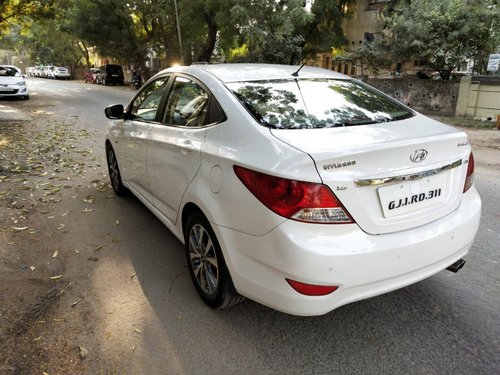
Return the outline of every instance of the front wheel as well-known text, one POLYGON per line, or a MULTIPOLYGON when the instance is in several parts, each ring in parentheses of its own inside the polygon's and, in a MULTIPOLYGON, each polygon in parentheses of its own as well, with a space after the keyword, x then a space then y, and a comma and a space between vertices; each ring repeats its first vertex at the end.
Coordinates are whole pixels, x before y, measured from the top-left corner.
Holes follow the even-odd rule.
POLYGON ((236 292, 226 265, 217 239, 207 219, 201 213, 194 213, 188 219, 185 231, 185 244, 188 267, 192 281, 198 293, 207 305, 216 308, 226 308, 241 302, 244 298, 236 292))
POLYGON ((129 190, 123 185, 119 168, 115 153, 112 147, 108 146, 106 150, 108 169, 112 187, 115 193, 120 196, 125 196, 129 190))

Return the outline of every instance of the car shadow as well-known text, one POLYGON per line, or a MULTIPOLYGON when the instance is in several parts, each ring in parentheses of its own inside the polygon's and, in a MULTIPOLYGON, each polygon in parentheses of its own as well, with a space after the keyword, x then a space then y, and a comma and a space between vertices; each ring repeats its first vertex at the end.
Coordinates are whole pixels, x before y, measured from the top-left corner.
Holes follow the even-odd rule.
POLYGON ((141 218, 125 229, 132 243, 124 249, 133 266, 138 281, 149 306, 154 312, 155 320, 144 321, 141 330, 144 334, 143 351, 151 358, 163 358, 167 362, 142 364, 144 370, 181 371, 185 373, 203 373, 197 362, 193 362, 193 355, 203 357, 203 365, 210 369, 209 373, 281 373, 285 374, 318 373, 367 373, 376 374, 399 373, 411 374, 434 373, 477 373, 492 369, 500 363, 496 354, 498 328, 492 330, 495 312, 478 310, 473 301, 477 298, 472 291, 464 291, 460 275, 442 272, 429 279, 397 291, 341 307, 323 316, 313 317, 297 317, 278 312, 249 300, 227 310, 215 310, 206 306, 198 296, 191 282, 186 265, 183 245, 135 198, 129 198, 130 217, 141 218), (483 338, 481 353, 472 350, 477 344, 478 331, 483 338), (487 326, 475 325, 479 322, 488 322, 487 326), (485 344, 492 349, 484 351, 485 344))

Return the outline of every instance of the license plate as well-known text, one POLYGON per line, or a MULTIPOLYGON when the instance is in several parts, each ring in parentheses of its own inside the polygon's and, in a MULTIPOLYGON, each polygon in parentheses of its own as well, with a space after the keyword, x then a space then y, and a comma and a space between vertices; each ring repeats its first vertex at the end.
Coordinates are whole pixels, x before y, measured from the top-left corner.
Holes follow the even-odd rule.
POLYGON ((378 192, 384 215, 387 218, 410 213, 432 206, 444 201, 446 196, 446 173, 428 177, 415 181, 410 181, 379 188, 378 192))
POLYGON ((118 77, 118 75, 116 74, 112 74, 112 77, 118 77))
POLYGON ((15 90, 9 87, 0 87, 0 91, 5 92, 12 92, 15 90))

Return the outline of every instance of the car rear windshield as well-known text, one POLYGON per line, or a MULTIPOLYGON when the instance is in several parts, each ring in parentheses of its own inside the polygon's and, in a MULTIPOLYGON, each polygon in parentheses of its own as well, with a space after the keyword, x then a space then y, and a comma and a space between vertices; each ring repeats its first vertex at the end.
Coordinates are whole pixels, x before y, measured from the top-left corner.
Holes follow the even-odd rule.
POLYGON ((122 73, 122 67, 119 65, 108 65, 108 70, 111 74, 122 73))
POLYGON ((363 125, 400 120, 415 116, 412 112, 397 102, 358 82, 348 80, 328 79, 292 79, 290 80, 275 80, 240 82, 227 83, 227 86, 243 105, 255 118, 258 122, 265 126, 281 129, 324 128, 363 125))

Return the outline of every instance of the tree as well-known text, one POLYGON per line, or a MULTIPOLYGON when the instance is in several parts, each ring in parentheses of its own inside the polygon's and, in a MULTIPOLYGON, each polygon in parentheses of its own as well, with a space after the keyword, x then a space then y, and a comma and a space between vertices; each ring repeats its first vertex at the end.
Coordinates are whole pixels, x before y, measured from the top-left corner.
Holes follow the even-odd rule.
POLYGON ((231 10, 237 0, 183 0, 179 2, 179 8, 183 45, 185 52, 186 63, 193 61, 203 61, 210 62, 217 44, 223 49, 230 48, 234 43, 235 37, 239 32, 234 20, 231 15, 231 10))
POLYGON ((254 0, 250 1, 238 0, 235 7, 231 8, 231 14, 241 31, 241 44, 248 45, 248 61, 291 64, 300 63, 304 57, 310 57, 321 51, 330 50, 343 44, 345 40, 341 26, 342 19, 348 14, 347 7, 355 1, 351 0, 314 0, 309 9, 306 2, 302 0, 254 0))
POLYGON ((305 7, 305 3, 301 0, 278 1, 270 0, 254 0, 250 1, 238 0, 236 4, 231 10, 231 14, 240 29, 242 42, 248 46, 248 60, 252 62, 283 63, 289 64, 296 63, 300 61, 305 40, 301 32, 307 24, 312 22, 314 17, 305 7))
POLYGON ((347 43, 342 28, 342 22, 344 18, 351 15, 353 5, 357 2, 354 0, 316 0, 312 3, 311 12, 314 16, 313 22, 310 23, 305 31, 304 38, 306 42, 304 46, 304 52, 306 56, 314 56, 316 53, 331 50, 342 46, 347 43))
POLYGON ((146 50, 143 44, 141 43, 135 30, 132 15, 128 6, 128 1, 124 0, 65 0, 68 6, 62 27, 63 30, 72 35, 78 40, 88 45, 95 46, 96 50, 103 56, 107 56, 114 57, 120 60, 128 62, 141 60, 146 55, 146 50))
POLYGON ((458 66, 470 59, 477 60, 497 47, 499 43, 500 15, 492 10, 491 6, 495 0, 420 0, 416 1, 402 0, 387 8, 383 16, 384 36, 373 41, 371 46, 363 46, 352 53, 349 57, 363 61, 370 61, 380 67, 388 63, 403 62, 417 59, 423 62, 431 69, 439 72, 442 79, 449 79, 451 72, 458 66))
POLYGON ((35 58, 35 62, 45 64, 53 64, 59 66, 65 66, 70 67, 73 71, 83 57, 75 38, 59 29, 56 23, 44 21, 34 21, 28 32, 23 35, 23 45, 31 51, 31 55, 35 58))
POLYGON ((140 44, 144 46, 146 51, 151 51, 157 56, 163 57, 171 63, 180 60, 180 50, 178 40, 176 25, 176 18, 174 4, 172 0, 166 0, 146 1, 136 0, 127 2, 134 22, 135 31, 140 44))
POLYGON ((47 18, 52 15, 54 7, 54 0, 0 0, 0 36, 3 34, 7 34, 11 25, 16 25, 23 24, 28 16, 28 23, 31 18, 47 18))

